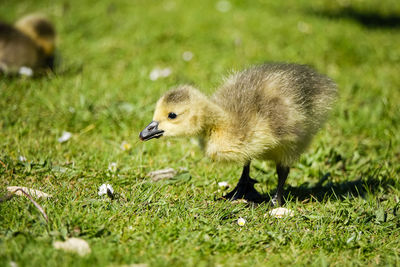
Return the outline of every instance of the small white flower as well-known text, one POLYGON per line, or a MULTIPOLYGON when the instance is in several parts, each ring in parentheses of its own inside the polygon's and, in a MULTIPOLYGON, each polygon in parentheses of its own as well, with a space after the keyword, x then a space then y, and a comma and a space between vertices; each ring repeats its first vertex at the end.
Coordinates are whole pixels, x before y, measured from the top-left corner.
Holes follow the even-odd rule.
POLYGON ((190 51, 185 51, 182 55, 182 57, 184 61, 188 61, 192 60, 193 56, 194 56, 192 52, 190 51))
POLYGON ((228 12, 231 8, 231 4, 230 2, 225 0, 220 0, 222 1, 218 1, 216 5, 216 9, 220 12, 224 13, 228 12))
POLYGON ((164 5, 163 6, 166 11, 171 11, 175 9, 176 5, 177 4, 173 1, 168 1, 170 2, 164 2, 164 5))
POLYGON ((172 72, 171 68, 163 68, 155 67, 151 72, 149 78, 150 76, 150 80, 154 81, 160 78, 164 78, 169 76, 173 73, 172 72))
POLYGON ((225 181, 221 182, 219 182, 218 185, 220 188, 228 188, 229 186, 229 184, 225 181))
POLYGON ((244 218, 240 217, 237 221, 238 225, 240 226, 244 226, 246 222, 246 220, 244 218))
POLYGON ((65 131, 63 131, 62 135, 59 139, 58 137, 58 142, 61 143, 68 141, 72 136, 73 135, 69 132, 65 131))
POLYGON ((310 25, 310 24, 307 23, 302 21, 299 21, 297 25, 298 30, 303 33, 311 33, 312 29, 310 25))
POLYGON ((111 162, 108 167, 108 170, 112 172, 116 172, 117 170, 117 163, 115 162, 111 162))
POLYGON ((33 70, 31 68, 24 66, 22 66, 19 70, 19 74, 23 76, 27 76, 29 77, 33 75, 33 70))
POLYGON ((111 185, 109 184, 102 184, 99 188, 99 190, 98 195, 100 196, 107 195, 107 194, 108 189, 111 193, 112 195, 114 191, 111 185))
POLYGON ((131 144, 125 141, 123 141, 120 146, 121 150, 126 151, 130 150, 132 146, 131 145, 131 144))
POLYGON ((242 39, 240 37, 236 37, 238 38, 235 38, 234 42, 235 46, 239 46, 238 47, 242 45, 242 39))
POLYGON ((22 162, 26 162, 27 161, 26 157, 25 157, 21 155, 19 157, 19 161, 22 162))
POLYGON ((119 108, 126 113, 130 114, 133 113, 133 112, 135 108, 136 107, 132 104, 127 102, 123 102, 125 103, 120 104, 119 108))

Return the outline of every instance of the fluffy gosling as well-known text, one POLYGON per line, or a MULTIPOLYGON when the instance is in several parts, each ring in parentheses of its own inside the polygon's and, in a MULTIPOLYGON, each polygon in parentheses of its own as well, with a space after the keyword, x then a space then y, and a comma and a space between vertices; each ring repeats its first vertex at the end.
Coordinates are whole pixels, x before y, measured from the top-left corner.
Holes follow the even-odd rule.
POLYGON ((275 162, 278 179, 278 184, 276 194, 271 200, 273 205, 283 205, 282 193, 284 185, 288 175, 290 166, 296 161, 309 144, 312 138, 322 126, 336 97, 337 92, 335 83, 327 77, 304 65, 276 63, 254 66, 227 78, 224 84, 209 98, 193 87, 185 85, 169 91, 162 96, 157 103, 152 121, 139 135, 140 139, 145 141, 163 136, 199 136, 203 141, 206 155, 214 160, 240 163, 244 166, 239 182, 232 192, 228 193, 225 198, 233 200, 242 198, 248 200, 258 202, 262 200, 261 195, 254 189, 255 180, 250 177, 250 163, 252 159, 271 160, 275 162))

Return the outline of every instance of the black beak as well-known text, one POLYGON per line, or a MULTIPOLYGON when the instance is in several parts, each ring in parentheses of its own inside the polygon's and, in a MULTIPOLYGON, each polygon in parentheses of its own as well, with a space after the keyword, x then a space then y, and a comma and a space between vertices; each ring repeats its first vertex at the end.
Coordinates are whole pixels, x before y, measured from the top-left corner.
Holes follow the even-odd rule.
POLYGON ((149 125, 144 128, 140 133, 139 136, 142 141, 146 141, 151 139, 154 138, 159 138, 163 135, 164 131, 162 130, 158 130, 158 122, 156 121, 152 121, 149 125))

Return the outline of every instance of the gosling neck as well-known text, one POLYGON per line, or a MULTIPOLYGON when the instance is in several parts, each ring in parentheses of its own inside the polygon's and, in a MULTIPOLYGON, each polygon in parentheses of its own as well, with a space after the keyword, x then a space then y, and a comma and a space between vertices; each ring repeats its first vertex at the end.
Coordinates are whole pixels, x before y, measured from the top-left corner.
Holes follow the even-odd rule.
POLYGON ((228 118, 228 114, 217 104, 211 100, 209 98, 205 97, 202 104, 203 108, 202 116, 203 124, 203 130, 204 134, 210 133, 216 129, 221 129, 219 128, 227 127, 228 118))

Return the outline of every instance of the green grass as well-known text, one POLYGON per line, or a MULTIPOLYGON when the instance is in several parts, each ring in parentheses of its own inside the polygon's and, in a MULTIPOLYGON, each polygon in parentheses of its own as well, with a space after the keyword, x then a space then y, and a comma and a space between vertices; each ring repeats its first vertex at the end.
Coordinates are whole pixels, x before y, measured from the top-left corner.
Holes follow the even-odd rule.
MULTIPOLYGON (((400 6, 397 0, 380 2, 372 1, 231 1, 231 9, 225 13, 217 11, 215 1, 127 1, 4 1, 0 10, 0 17, 10 22, 31 11, 47 12, 55 23, 59 34, 59 51, 61 58, 58 74, 32 79, 0 78, 0 195, 6 194, 6 186, 19 185, 39 189, 54 195, 51 200, 38 200, 50 218, 48 225, 30 201, 19 196, 0 204, 0 266, 6 266, 15 261, 20 266, 115 266, 142 262, 150 266, 191 266, 362 265, 400 265, 400 180, 400 75, 400 6), (155 101, 168 87, 190 82, 210 94, 221 82, 221 78, 231 71, 266 61, 283 61, 309 64, 338 82, 340 96, 329 122, 318 135, 309 149, 293 167, 287 186, 287 207, 295 211, 295 217, 280 219, 264 217, 268 210, 267 204, 255 206, 214 200, 222 195, 216 182, 227 181, 233 186, 239 177, 241 166, 216 164, 204 157, 200 149, 189 140, 154 140, 144 143, 138 142, 138 133, 151 119, 155 101), (88 240, 93 252, 86 257, 55 250, 51 243, 74 236, 88 240), (184 168, 189 172, 169 181, 152 182, 145 176, 149 172, 167 167, 184 168), (105 182, 112 184, 119 197, 113 201, 97 196, 98 187, 105 182), (150 71, 156 66, 172 68, 172 76, 154 81, 149 80, 150 71), (73 132, 73 138, 61 144, 56 140, 65 131, 73 132), (183 51, 190 51, 195 55, 189 63, 181 59, 183 51), (116 162, 119 169, 115 174, 107 170, 110 162, 116 162), (132 149, 124 152, 119 146, 123 141, 130 142, 132 149), (236 222, 239 217, 246 218, 247 224, 240 228, 236 222), (374 23, 367 23, 362 19, 367 16, 376 18, 374 23), (27 158, 26 162, 19 162, 19 155, 27 158), (329 172, 330 176, 320 181, 329 172)), ((272 193, 277 181, 272 164, 256 161, 251 175, 258 180, 257 189, 264 193, 272 193)))

